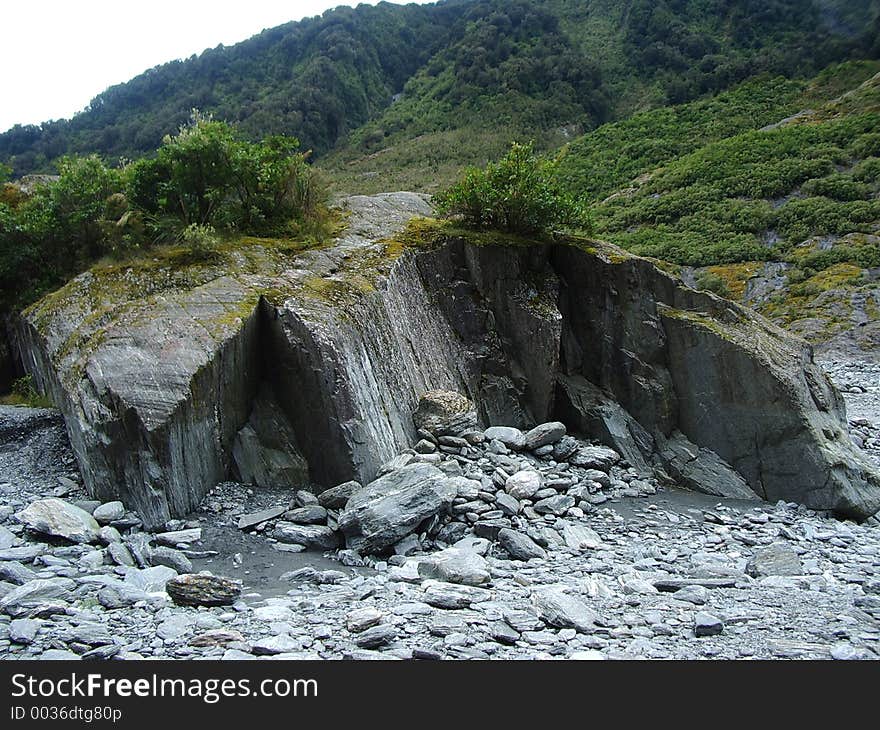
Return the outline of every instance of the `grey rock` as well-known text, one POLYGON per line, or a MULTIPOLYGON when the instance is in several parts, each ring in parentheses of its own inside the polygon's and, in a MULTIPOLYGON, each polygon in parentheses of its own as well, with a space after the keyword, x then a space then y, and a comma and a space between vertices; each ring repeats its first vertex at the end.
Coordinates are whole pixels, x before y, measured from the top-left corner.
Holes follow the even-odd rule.
POLYGON ((606 472, 620 460, 620 455, 614 450, 604 446, 589 446, 581 447, 568 461, 573 465, 584 468, 591 468, 606 472))
POLYGON ((753 577, 776 576, 788 576, 803 575, 804 571, 800 558, 792 549, 783 543, 775 543, 767 547, 756 550, 753 556, 746 566, 746 572, 753 577))
POLYGON ((149 595, 144 591, 131 585, 119 582, 111 585, 108 585, 98 591, 97 596, 98 602, 107 609, 116 609, 128 607, 140 601, 148 601, 149 595))
POLYGON ((37 557, 43 555, 47 550, 47 546, 40 544, 35 545, 26 545, 0 550, 0 562, 5 561, 29 561, 33 560, 37 557))
POLYGON ((178 550, 164 546, 158 546, 149 550, 148 559, 152 566, 165 566, 174 570, 179 574, 191 573, 193 570, 193 566, 190 560, 185 554, 178 550))
POLYGON ((37 578, 36 573, 19 562, 15 561, 2 561, 0 564, 0 580, 8 582, 17 585, 21 585, 37 578))
POLYGON ((319 504, 327 509, 343 509, 353 494, 364 486, 360 482, 351 480, 323 491, 318 496, 319 504))
POLYGON ((185 614, 173 614, 160 623, 156 629, 156 636, 166 642, 175 642, 179 640, 189 632, 193 624, 193 618, 185 614))
POLYGON ((166 584, 166 591, 176 604, 184 606, 215 606, 230 605, 236 601, 240 595, 242 589, 240 583, 221 576, 198 574, 186 574, 169 579, 166 584))
POLYGON ((278 634, 278 635, 260 639, 252 643, 252 653, 256 655, 279 655, 284 653, 301 651, 303 647, 301 642, 286 634, 278 634))
POLYGON ((491 578, 487 562, 484 558, 474 551, 457 547, 451 547, 438 552, 419 562, 418 569, 419 575, 426 578, 432 578, 442 581, 473 586, 479 586, 490 582, 491 578))
POLYGON ((327 510, 321 506, 316 504, 287 511, 284 515, 284 520, 298 524, 309 525, 326 524, 328 516, 327 510))
POLYGON ((232 457, 237 477, 240 482, 261 487, 282 487, 303 485, 309 483, 308 464, 300 452, 294 428, 270 391, 269 387, 264 383, 258 392, 247 422, 238 432, 232 446, 232 457))
POLYGON ((714 452, 707 449, 702 449, 691 442, 681 432, 676 431, 667 439, 661 442, 660 457, 672 477, 689 489, 717 496, 739 499, 755 499, 756 495, 742 476, 714 452))
POLYGON ((18 537, 6 527, 0 525, 0 550, 5 550, 14 546, 18 541, 18 537))
POLYGON ((489 626, 489 630, 490 634, 495 641, 507 645, 513 645, 521 638, 520 633, 513 629, 505 621, 494 621, 489 626))
POLYGON ((506 492, 511 496, 519 500, 524 499, 529 499, 535 495, 543 486, 543 478, 539 472, 532 470, 523 470, 514 474, 507 479, 505 485, 506 492))
POLYGON ((350 611, 346 616, 346 627, 350 633, 359 633, 379 624, 384 619, 384 614, 376 608, 366 607, 350 611))
POLYGON ((676 591, 672 595, 674 599, 681 601, 691 603, 695 605, 703 605, 708 601, 709 595, 709 591, 706 587, 699 585, 686 586, 676 591))
POLYGON ((366 629, 362 632, 356 635, 355 642, 357 646, 363 649, 375 649, 390 643, 396 640, 398 636, 398 631, 392 624, 380 624, 366 629))
POLYGON ((121 501, 112 501, 99 505, 91 514, 100 525, 106 525, 117 520, 122 519, 125 515, 125 508, 121 501))
POLYGON ((714 615, 700 610, 696 615, 694 619, 694 632, 697 637, 703 637, 721 634, 724 628, 724 623, 721 619, 714 615))
POLYGON ((110 525, 101 527, 99 534, 99 539, 102 544, 109 545, 113 543, 117 543, 122 542, 122 536, 116 528, 110 525))
POLYGON ((154 567, 140 569, 136 568, 129 568, 125 569, 125 573, 124 582, 128 585, 147 593, 161 592, 165 591, 167 582, 178 575, 175 570, 166 566, 156 566, 154 567))
POLYGON ((0 611, 10 613, 22 607, 33 606, 49 601, 69 598, 76 584, 68 578, 58 577, 60 578, 38 579, 29 581, 4 596, 0 601, 0 611))
POLYGON ((85 511, 60 499, 48 498, 35 501, 16 515, 17 519, 31 531, 52 537, 58 537, 77 543, 88 543, 97 542, 100 528, 95 519, 85 511))
POLYGON ((43 661, 64 661, 79 660, 82 658, 75 653, 67 650, 55 649, 50 649, 43 652, 36 658, 43 661))
POLYGON ((531 594, 531 601, 542 620, 549 625, 561 628, 572 628, 581 633, 594 633, 598 619, 598 614, 579 598, 566 592, 563 586, 549 585, 537 587, 531 594))
POLYGON ((519 514, 521 507, 520 501, 505 492, 499 492, 495 496, 495 503, 497 507, 501 509, 506 516, 513 516, 519 514))
POLYGON ((484 434, 486 439, 490 441, 498 441, 508 448, 514 450, 522 450, 525 446, 525 436, 520 429, 503 426, 494 426, 485 430, 484 434))
POLYGON ((134 567, 135 563, 131 554, 127 547, 122 542, 113 542, 108 546, 107 551, 110 557, 116 565, 134 567))
POLYGON ((533 558, 546 558, 546 551, 538 545, 528 536, 520 532, 509 529, 501 529, 498 534, 498 541, 503 548, 508 552, 512 559, 518 560, 527 561, 533 558))
POLYGON ((37 633, 41 626, 41 622, 33 619, 14 619, 9 624, 9 639, 15 643, 28 645, 34 642, 37 633))
POLYGON ((602 546, 602 541, 598 534, 593 530, 585 525, 564 521, 561 524, 557 521, 556 528, 560 533, 565 545, 570 549, 576 551, 591 550, 596 549, 602 546))
POLYGON ((474 603, 479 603, 490 600, 492 596, 491 592, 483 588, 433 581, 426 581, 423 601, 432 607, 452 610, 468 608, 474 603))
POLYGON ((434 467, 424 464, 411 464, 398 471, 386 475, 372 482, 354 494, 339 517, 339 527, 345 535, 347 547, 363 554, 387 550, 417 527, 420 523, 446 509, 457 495, 456 483, 434 467))
POLYGON ((554 495, 554 496, 539 500, 533 506, 534 510, 540 514, 553 514, 557 516, 564 515, 567 510, 575 506, 576 502, 574 498, 568 495, 554 495))
POLYGON ((287 511, 287 507, 281 506, 269 508, 253 513, 242 515, 239 519, 237 525, 239 529, 244 530, 264 523, 268 521, 279 517, 287 511))
POLYGON ((159 544, 174 548, 181 544, 189 544, 197 542, 202 539, 202 532, 201 528, 191 528, 179 530, 169 531, 155 534, 153 538, 159 544))
POLYGON ((301 545, 308 549, 325 550, 332 550, 339 546, 340 542, 339 534, 335 530, 323 525, 301 525, 288 522, 277 522, 272 536, 281 542, 301 545))
POLYGON ((548 422, 539 425, 526 432, 524 436, 524 448, 527 450, 535 450, 545 446, 552 445, 556 443, 566 435, 566 427, 563 423, 557 422, 548 422))

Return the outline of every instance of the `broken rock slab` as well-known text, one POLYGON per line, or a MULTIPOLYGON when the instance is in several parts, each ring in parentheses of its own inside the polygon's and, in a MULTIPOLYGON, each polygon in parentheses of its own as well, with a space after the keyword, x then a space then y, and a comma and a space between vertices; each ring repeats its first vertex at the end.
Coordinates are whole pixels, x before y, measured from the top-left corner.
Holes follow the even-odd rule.
POLYGON ((245 530, 281 516, 289 509, 285 506, 279 506, 240 516, 237 524, 238 529, 245 530))
POLYGON ((457 495, 457 483, 432 465, 415 463, 385 475, 375 480, 353 494, 339 518, 339 527, 346 537, 347 547, 363 555, 387 550, 416 529, 421 522, 437 514, 449 506, 457 495))

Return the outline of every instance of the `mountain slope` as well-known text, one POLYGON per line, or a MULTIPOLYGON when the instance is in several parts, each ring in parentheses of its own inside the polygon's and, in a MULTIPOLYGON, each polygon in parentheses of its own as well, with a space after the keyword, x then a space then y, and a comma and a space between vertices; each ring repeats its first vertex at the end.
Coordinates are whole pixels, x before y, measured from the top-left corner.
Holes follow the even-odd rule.
POLYGON ((157 147, 163 135, 175 131, 194 107, 239 124, 251 139, 278 132, 295 135, 318 155, 341 148, 326 166, 341 172, 344 182, 369 186, 411 179, 423 189, 449 177, 458 166, 494 155, 513 136, 533 136, 546 149, 607 119, 717 91, 763 71, 793 75, 813 72, 834 60, 869 53, 876 40, 877 0, 608 0, 449 0, 431 5, 338 8, 319 17, 270 29, 247 41, 153 69, 96 97, 85 111, 70 120, 15 128, 0 136, 0 161, 11 161, 16 174, 50 170, 52 160, 65 153, 98 152, 109 159, 140 156, 157 147), (372 156, 390 148, 396 154, 372 156))
POLYGON ((597 235, 636 252, 674 262, 688 282, 740 299, 814 342, 871 350, 880 344, 880 289, 877 285, 880 253, 880 62, 854 62, 828 69, 810 83, 773 79, 755 80, 715 99, 646 113, 601 129, 570 144, 561 154, 561 170, 570 189, 591 200, 597 235), (775 97, 779 105, 766 104, 775 97))

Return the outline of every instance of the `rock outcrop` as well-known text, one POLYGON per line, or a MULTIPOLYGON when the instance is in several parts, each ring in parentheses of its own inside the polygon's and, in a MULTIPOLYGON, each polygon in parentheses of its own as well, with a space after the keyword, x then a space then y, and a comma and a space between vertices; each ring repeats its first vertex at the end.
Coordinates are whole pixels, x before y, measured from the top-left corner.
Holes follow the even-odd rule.
POLYGON ((472 402, 481 425, 502 424, 527 429, 553 420, 611 446, 629 463, 713 494, 784 499, 862 519, 880 509, 880 479, 848 440, 842 399, 813 360, 809 346, 734 303, 686 287, 653 263, 598 242, 568 241, 530 245, 454 235, 428 223, 394 241, 406 220, 431 211, 423 198, 409 193, 349 199, 349 230, 331 246, 294 254, 274 252, 257 244, 232 254, 233 266, 115 272, 112 287, 100 269, 84 274, 25 313, 16 338, 23 365, 62 407, 88 489, 100 500, 120 499, 153 526, 190 511, 214 484, 235 473, 251 472, 253 483, 277 480, 276 455, 286 452, 300 468, 280 468, 285 480, 307 482, 318 490, 350 480, 373 483, 381 464, 418 439, 412 417, 424 392, 441 390, 460 393, 472 402), (284 427, 261 429, 272 418, 284 427))

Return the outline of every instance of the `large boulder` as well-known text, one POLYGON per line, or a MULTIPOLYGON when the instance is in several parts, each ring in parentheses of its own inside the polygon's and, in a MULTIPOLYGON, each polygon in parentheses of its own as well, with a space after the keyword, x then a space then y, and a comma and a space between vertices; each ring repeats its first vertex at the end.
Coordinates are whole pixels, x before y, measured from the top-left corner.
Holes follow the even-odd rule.
POLYGON ((78 507, 58 498, 46 498, 34 502, 16 515, 17 519, 28 529, 34 532, 51 537, 60 538, 76 543, 93 543, 99 540, 100 526, 91 514, 78 507))
POLYGON ((339 518, 339 527, 346 537, 347 546, 362 554, 381 552, 387 550, 404 537, 412 532, 425 520, 446 509, 457 495, 457 482, 429 464, 410 464, 375 480, 353 494, 339 518))

